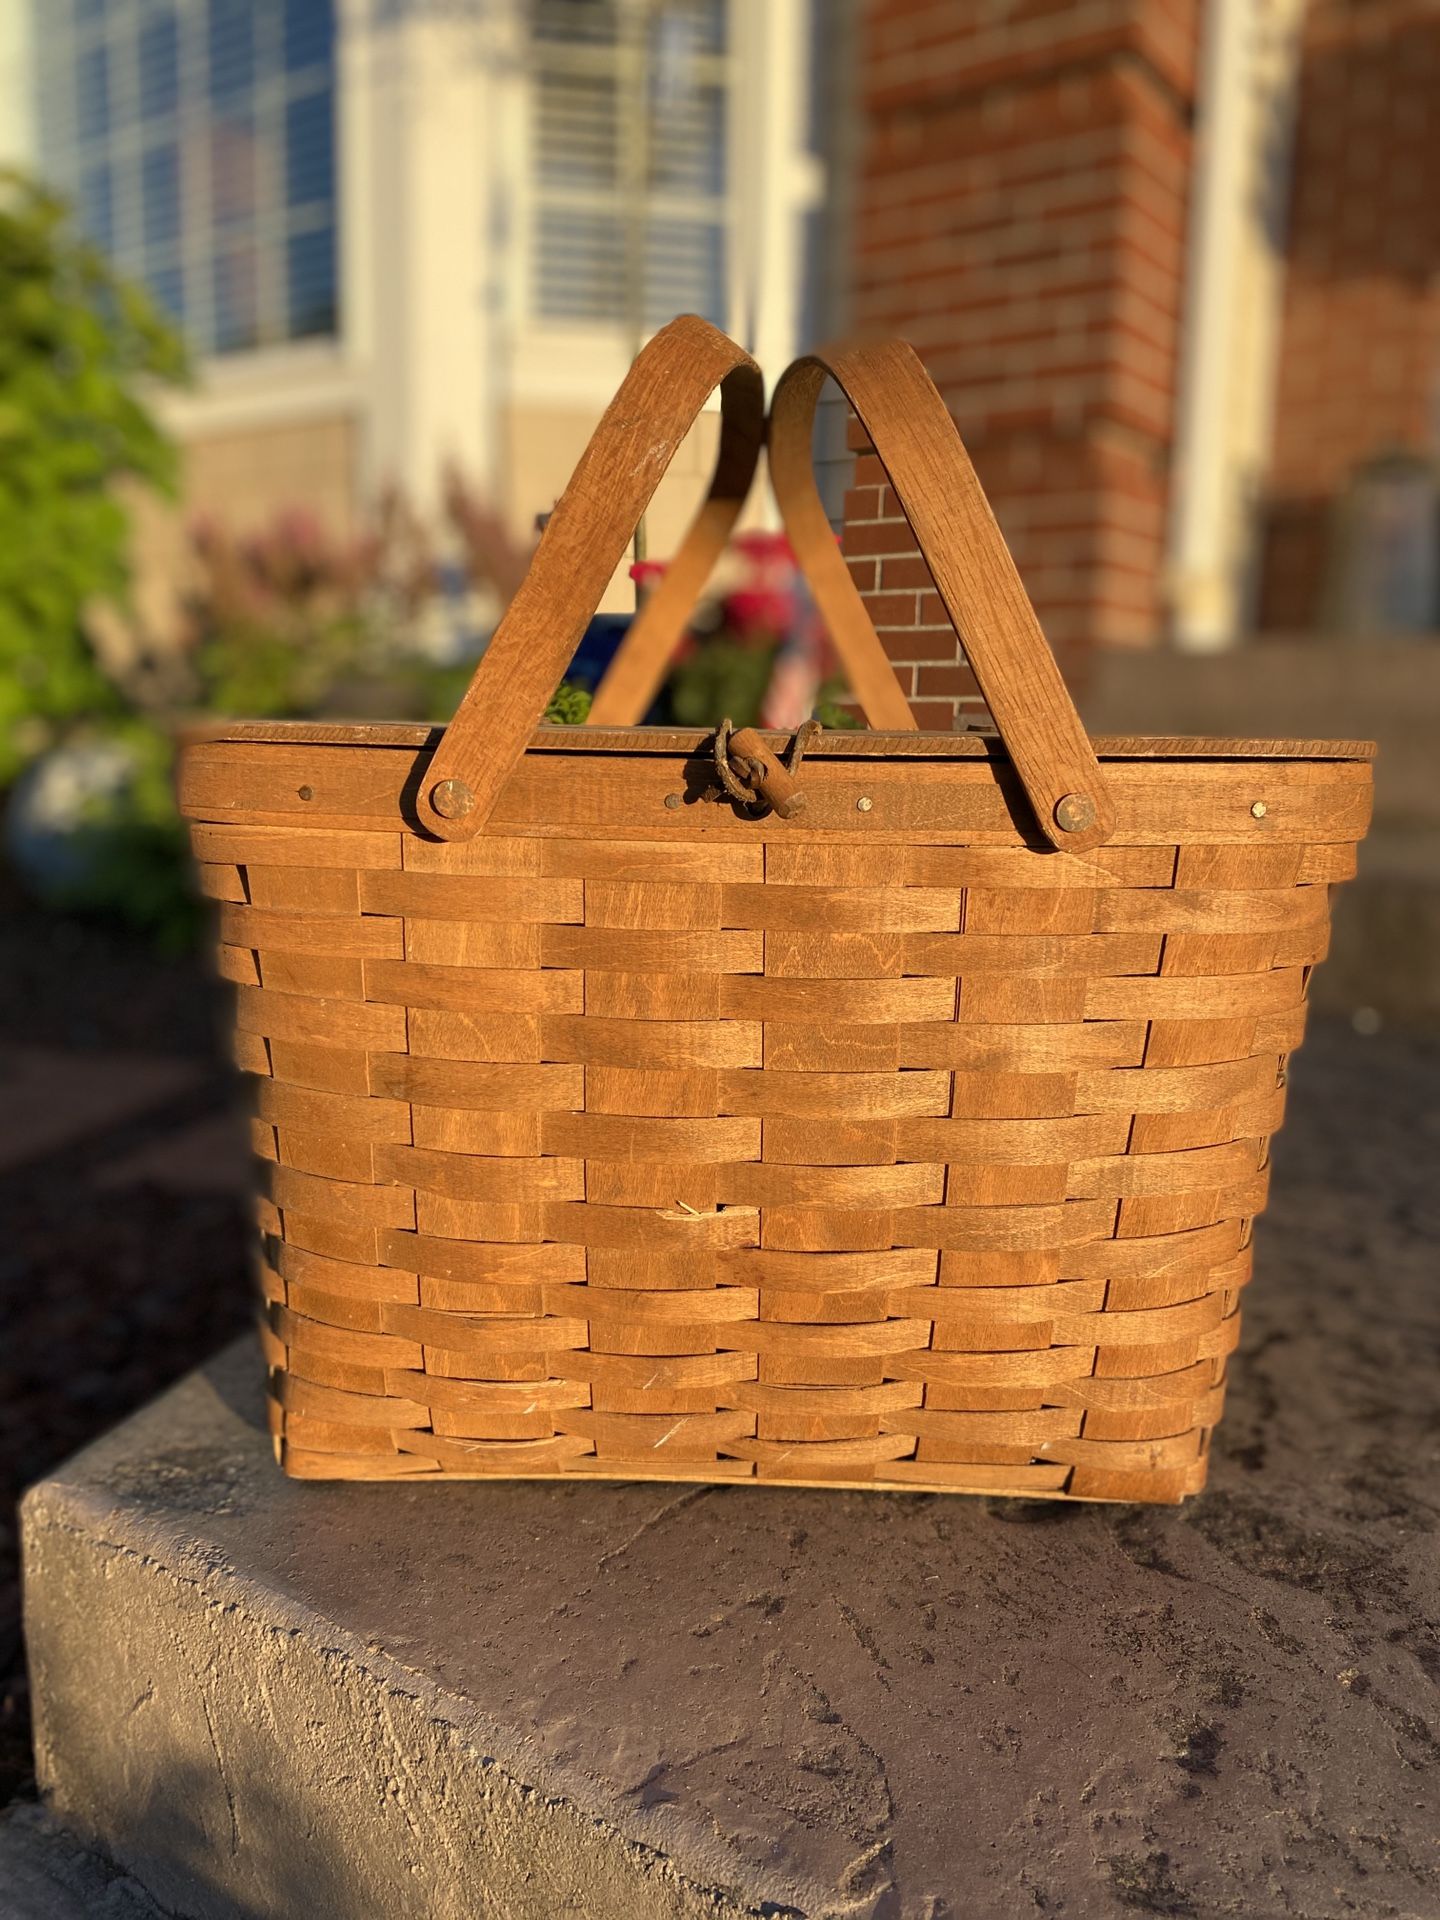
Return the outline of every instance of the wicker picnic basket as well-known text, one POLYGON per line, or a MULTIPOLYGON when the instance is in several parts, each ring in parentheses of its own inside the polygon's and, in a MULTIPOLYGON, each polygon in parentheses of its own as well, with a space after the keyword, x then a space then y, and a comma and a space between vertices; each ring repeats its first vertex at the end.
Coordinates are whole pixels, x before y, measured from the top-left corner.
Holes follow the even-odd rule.
POLYGON ((239 1060, 256 1079, 264 1321, 276 1448, 289 1473, 312 1478, 607 1477, 970 1491, 1170 1503, 1201 1487, 1307 987, 1327 942, 1329 885, 1350 875, 1371 804, 1368 744, 1086 737, 944 406, 908 347, 845 348, 797 362, 779 382, 769 424, 771 472, 785 523, 872 727, 800 740, 634 728, 736 517, 765 436, 759 370, 733 342, 690 317, 647 346, 606 414, 451 727, 244 724, 214 727, 186 747, 181 789, 206 890, 219 899, 222 971, 237 984, 239 1060), (874 440, 986 696, 999 736, 918 734, 823 515, 810 464, 811 421, 828 371, 874 440), (717 382, 722 420, 717 470, 699 517, 600 690, 588 730, 536 725, 661 473, 717 382))

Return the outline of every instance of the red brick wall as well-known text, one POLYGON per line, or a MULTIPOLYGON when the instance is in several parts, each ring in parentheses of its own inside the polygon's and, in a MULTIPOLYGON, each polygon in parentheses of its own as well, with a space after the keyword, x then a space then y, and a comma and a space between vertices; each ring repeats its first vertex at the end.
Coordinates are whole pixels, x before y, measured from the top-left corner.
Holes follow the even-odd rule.
POLYGON ((1440 429, 1440 11, 1432 0, 1311 0, 1302 46, 1285 295, 1261 600, 1261 625, 1273 629, 1305 629, 1323 618, 1334 503, 1357 468, 1378 454, 1399 449, 1435 456, 1440 429))
MULTIPOLYGON (((1161 576, 1182 285, 1195 55, 1195 0, 1013 0, 1002 9, 943 0, 864 0, 859 84, 864 125, 857 189, 855 320, 862 329, 903 335, 917 347, 955 414, 1052 643, 1065 662, 1086 642, 1144 646, 1160 632, 1161 576)), ((862 450, 847 511, 845 552, 925 726, 949 725, 969 681, 877 462, 862 450)))

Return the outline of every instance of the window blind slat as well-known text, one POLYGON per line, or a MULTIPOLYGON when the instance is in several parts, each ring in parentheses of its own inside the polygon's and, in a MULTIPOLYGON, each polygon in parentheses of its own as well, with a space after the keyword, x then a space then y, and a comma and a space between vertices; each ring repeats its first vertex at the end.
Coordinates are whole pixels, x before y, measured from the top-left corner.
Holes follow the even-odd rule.
POLYGON ((531 16, 534 217, 531 301, 539 319, 606 326, 623 323, 638 303, 648 325, 661 324, 679 311, 696 311, 724 324, 728 177, 726 88, 717 81, 715 59, 727 52, 726 0, 666 0, 664 7, 648 7, 643 0, 534 0, 531 16), (641 289, 626 288, 628 243, 638 221, 643 231, 641 289), (642 158, 644 181, 633 187, 626 172, 642 158), (633 140, 637 116, 644 116, 643 139, 633 140))

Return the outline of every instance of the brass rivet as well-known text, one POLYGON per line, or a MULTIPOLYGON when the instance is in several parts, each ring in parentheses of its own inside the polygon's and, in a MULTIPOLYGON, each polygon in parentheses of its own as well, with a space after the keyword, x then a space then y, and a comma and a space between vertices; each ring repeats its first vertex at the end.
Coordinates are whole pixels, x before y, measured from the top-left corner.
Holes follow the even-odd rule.
POLYGON ((1257 799, 1250 807, 1251 816, 1257 820, 1265 817, 1267 812, 1266 802, 1257 799))
POLYGON ((299 798, 303 801, 310 801, 313 797, 313 788, 308 785, 302 785, 297 790, 299 798))
POLYGON ((473 794, 465 782, 456 778, 450 778, 436 784, 431 791, 430 799, 436 813, 447 819, 458 818, 468 812, 474 804, 473 794))
POLYGON ((676 792, 665 795, 664 804, 667 809, 674 810, 680 808, 683 803, 682 796, 676 792))
POLYGON ((1054 810, 1055 823, 1066 833, 1077 833, 1085 831, 1095 823, 1095 804, 1088 794, 1075 792, 1064 795, 1057 803, 1054 810))
POLYGON ((873 806, 873 800, 868 796, 862 796, 857 801, 857 810, 863 812, 869 812, 873 806))

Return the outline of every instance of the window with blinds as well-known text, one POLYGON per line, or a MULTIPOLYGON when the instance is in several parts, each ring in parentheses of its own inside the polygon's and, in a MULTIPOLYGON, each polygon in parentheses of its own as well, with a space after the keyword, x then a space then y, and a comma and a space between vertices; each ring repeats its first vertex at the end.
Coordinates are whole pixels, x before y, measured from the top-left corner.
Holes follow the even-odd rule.
POLYGON ((50 183, 71 195, 85 230, 123 269, 146 283, 200 352, 228 353, 337 331, 333 0, 32 0, 41 168, 50 183))
POLYGON ((727 0, 532 0, 530 12, 532 77, 532 310, 541 321, 651 331, 682 311, 695 311, 723 326, 727 320, 729 26, 727 0))

